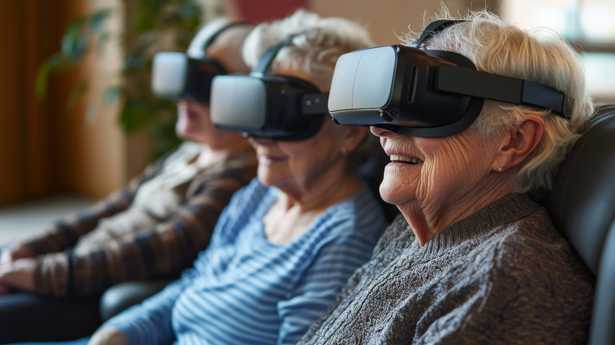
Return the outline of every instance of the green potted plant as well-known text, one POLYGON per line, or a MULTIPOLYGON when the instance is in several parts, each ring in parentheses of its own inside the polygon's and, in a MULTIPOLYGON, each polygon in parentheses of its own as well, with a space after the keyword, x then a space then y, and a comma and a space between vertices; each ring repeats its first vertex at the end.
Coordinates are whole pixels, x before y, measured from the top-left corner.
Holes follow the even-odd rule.
MULTIPOLYGON (((125 27, 119 41, 122 45, 124 56, 122 71, 122 84, 107 88, 103 94, 94 97, 103 97, 106 103, 122 102, 118 122, 127 134, 146 128, 151 139, 151 158, 156 159, 180 143, 175 133, 176 108, 173 102, 158 99, 150 91, 150 75, 153 55, 160 51, 185 51, 200 25, 203 17, 203 7, 195 0, 123 0, 125 27)), ((78 17, 71 21, 61 43, 61 50, 44 61, 39 70, 36 86, 37 97, 42 98, 46 94, 47 81, 50 74, 78 68, 83 62, 88 51, 94 49, 103 49, 112 39, 108 26, 109 18, 113 13, 114 9, 104 9, 78 17)), ((88 89, 88 81, 85 80, 77 84, 68 100, 68 107, 72 108, 88 89)))

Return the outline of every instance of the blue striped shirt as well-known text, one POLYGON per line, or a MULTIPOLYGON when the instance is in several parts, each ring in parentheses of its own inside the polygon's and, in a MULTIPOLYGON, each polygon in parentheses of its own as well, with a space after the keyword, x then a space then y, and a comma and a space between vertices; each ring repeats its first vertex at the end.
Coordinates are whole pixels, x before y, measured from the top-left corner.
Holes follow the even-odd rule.
POLYGON ((248 186, 236 193, 218 221, 209 247, 200 253, 192 268, 185 271, 180 279, 166 287, 162 292, 108 321, 105 325, 118 328, 126 333, 132 344, 292 344, 297 342, 313 322, 320 318, 333 304, 336 296, 353 272, 370 258, 373 248, 386 225, 380 206, 366 185, 354 196, 333 205, 323 212, 307 231, 287 245, 276 245, 269 242, 264 235, 263 217, 277 199, 280 190, 272 187, 265 187, 256 178, 248 186))

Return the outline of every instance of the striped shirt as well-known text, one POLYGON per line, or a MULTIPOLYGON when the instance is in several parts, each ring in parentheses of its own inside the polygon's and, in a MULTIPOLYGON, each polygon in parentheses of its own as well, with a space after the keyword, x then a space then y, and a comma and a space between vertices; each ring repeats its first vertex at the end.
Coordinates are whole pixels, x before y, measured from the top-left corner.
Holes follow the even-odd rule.
POLYGON ((317 320, 334 304, 336 296, 353 272, 370 258, 373 248, 386 225, 380 206, 367 186, 354 196, 333 205, 323 212, 307 231, 287 245, 274 245, 265 238, 262 219, 278 197, 279 189, 266 187, 255 178, 251 184, 237 193, 223 213, 215 229, 210 246, 198 256, 193 268, 184 271, 181 279, 169 285, 160 293, 108 321, 104 326, 116 327, 126 333, 132 344, 285 344, 295 344, 313 323, 317 320))
POLYGON ((24 241, 38 257, 34 275, 34 292, 58 297, 98 295, 110 286, 124 281, 171 275, 179 275, 182 270, 190 266, 200 251, 207 247, 219 216, 235 192, 249 183, 256 173, 257 162, 252 148, 219 156, 208 165, 187 176, 173 176, 185 174, 187 163, 204 150, 202 144, 186 142, 175 151, 150 166, 124 188, 89 208, 67 216, 59 220, 43 233, 24 241), (172 190, 162 196, 155 191, 166 187, 172 190), (138 201, 140 193, 149 186, 150 193, 141 193, 143 201, 138 201))

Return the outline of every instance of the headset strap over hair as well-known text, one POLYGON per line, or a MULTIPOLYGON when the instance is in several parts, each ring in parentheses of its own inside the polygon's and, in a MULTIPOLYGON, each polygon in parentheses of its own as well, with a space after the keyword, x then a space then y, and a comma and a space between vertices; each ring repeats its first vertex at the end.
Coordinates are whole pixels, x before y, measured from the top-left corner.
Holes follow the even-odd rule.
POLYGON ((438 20, 429 24, 424 30, 419 38, 412 43, 414 47, 418 48, 431 38, 436 34, 451 26, 459 23, 466 22, 466 20, 438 20))
MULTIPOLYGON (((459 94, 515 104, 519 105, 534 106, 549 110, 564 119, 569 120, 571 111, 571 100, 562 92, 551 87, 525 80, 482 72, 469 68, 457 68, 443 64, 439 69, 437 84, 438 89, 459 94)), ((431 23, 424 30, 421 35, 413 44, 417 49, 436 34, 451 26, 459 23, 466 22, 466 20, 439 20, 431 23)), ((448 52, 432 51, 424 49, 431 55, 451 54, 448 52)))
POLYGON ((438 73, 437 88, 442 91, 451 92, 468 96, 477 97, 519 105, 533 106, 549 110, 555 114, 565 119, 570 119, 570 105, 571 101, 564 93, 549 86, 521 79, 483 72, 468 68, 460 68, 448 65, 440 65, 438 73))
POLYGON ((251 24, 244 22, 232 22, 230 23, 225 25, 216 31, 206 39, 203 43, 203 53, 207 49, 220 34, 229 29, 234 27, 241 26, 250 26, 251 24))
MULTIPOLYGON (((265 75, 270 66, 278 53, 283 47, 292 45, 294 38, 305 33, 303 32, 294 34, 281 42, 267 49, 260 58, 256 66, 250 71, 250 76, 261 78, 265 75)), ((314 94, 304 94, 301 101, 301 107, 303 115, 317 115, 325 113, 328 113, 328 97, 329 93, 318 93, 314 94)))
POLYGON ((273 46, 266 50, 260 58, 256 66, 251 70, 250 75, 258 77, 264 76, 266 72, 269 68, 274 59, 278 53, 283 47, 291 45, 294 38, 302 34, 303 33, 298 33, 292 35, 285 40, 273 46))

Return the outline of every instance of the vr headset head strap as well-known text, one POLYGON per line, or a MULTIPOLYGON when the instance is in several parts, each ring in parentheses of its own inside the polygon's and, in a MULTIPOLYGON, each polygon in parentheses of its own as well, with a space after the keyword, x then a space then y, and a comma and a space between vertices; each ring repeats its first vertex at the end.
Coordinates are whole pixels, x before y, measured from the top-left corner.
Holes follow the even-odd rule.
MULTIPOLYGON (((252 76, 261 78, 265 75, 275 57, 282 48, 293 44, 293 39, 304 33, 298 33, 291 36, 285 40, 271 47, 265 51, 259 60, 258 64, 253 68, 250 74, 252 76)), ((319 114, 328 113, 327 103, 328 101, 328 93, 316 93, 314 94, 307 94, 302 97, 302 113, 307 115, 312 114, 319 114)))
POLYGON ((419 38, 412 43, 413 47, 419 48, 435 35, 438 33, 451 26, 459 23, 466 22, 466 20, 438 20, 429 24, 424 30, 419 38))
MULTIPOLYGON (((567 120, 570 120, 571 101, 564 93, 548 86, 524 80, 477 71, 471 61, 464 57, 467 62, 460 61, 455 56, 461 56, 455 53, 424 49, 428 54, 441 57, 454 62, 459 66, 468 68, 458 68, 446 65, 440 66, 438 77, 438 88, 442 91, 452 92, 464 95, 521 105, 534 106, 550 110, 555 114, 567 120)), ((412 43, 418 48, 435 35, 448 27, 466 20, 439 20, 431 23, 427 26, 419 38, 412 43)))
POLYGON ((266 72, 269 68, 277 54, 283 47, 291 45, 294 38, 301 34, 294 34, 285 40, 273 46, 266 50, 260 58, 256 66, 252 69, 250 74, 251 76, 260 77, 264 76, 266 72))
POLYGON ((234 27, 241 26, 249 26, 250 24, 243 22, 232 22, 223 26, 216 31, 206 39, 203 43, 202 47, 204 55, 205 56, 206 56, 205 51, 215 40, 220 34, 229 29, 234 27))

